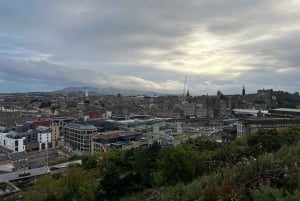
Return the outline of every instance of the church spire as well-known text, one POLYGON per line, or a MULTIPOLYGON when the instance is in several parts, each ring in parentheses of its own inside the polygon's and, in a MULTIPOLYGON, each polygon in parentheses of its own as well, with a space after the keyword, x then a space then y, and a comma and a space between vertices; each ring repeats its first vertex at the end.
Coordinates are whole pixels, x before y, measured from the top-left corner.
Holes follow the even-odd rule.
POLYGON ((186 97, 190 97, 189 88, 187 91, 186 97))
POLYGON ((245 96, 245 88, 243 83, 242 97, 243 96, 245 96))

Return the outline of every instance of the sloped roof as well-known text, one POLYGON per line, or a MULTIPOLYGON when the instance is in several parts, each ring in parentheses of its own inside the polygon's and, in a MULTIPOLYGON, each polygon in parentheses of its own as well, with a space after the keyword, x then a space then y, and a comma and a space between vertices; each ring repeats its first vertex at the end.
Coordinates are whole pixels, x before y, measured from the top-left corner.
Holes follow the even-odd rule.
POLYGON ((19 161, 13 162, 13 165, 16 170, 20 169, 27 168, 29 167, 28 162, 25 160, 21 160, 23 161, 19 161))
POLYGON ((27 158, 27 156, 25 152, 16 152, 12 153, 9 153, 8 155, 10 160, 14 161, 19 160, 23 160, 27 158))

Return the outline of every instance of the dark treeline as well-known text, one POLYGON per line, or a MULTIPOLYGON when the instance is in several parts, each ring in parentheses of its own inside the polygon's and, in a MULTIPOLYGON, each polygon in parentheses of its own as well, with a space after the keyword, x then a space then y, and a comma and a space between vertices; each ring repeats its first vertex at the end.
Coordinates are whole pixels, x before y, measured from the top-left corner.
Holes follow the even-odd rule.
POLYGON ((189 140, 184 144, 174 147, 162 147, 156 143, 147 149, 143 148, 132 149, 125 151, 113 151, 104 156, 84 156, 82 166, 74 166, 59 174, 47 175, 39 179, 35 185, 24 192, 24 200, 31 200, 33 196, 37 201, 49 200, 53 201, 90 200, 121 200, 140 201, 173 200, 184 201, 201 200, 205 201, 212 200, 299 200, 300 194, 300 129, 293 128, 279 131, 275 130, 261 130, 247 137, 239 139, 229 145, 224 145, 199 138, 189 140))

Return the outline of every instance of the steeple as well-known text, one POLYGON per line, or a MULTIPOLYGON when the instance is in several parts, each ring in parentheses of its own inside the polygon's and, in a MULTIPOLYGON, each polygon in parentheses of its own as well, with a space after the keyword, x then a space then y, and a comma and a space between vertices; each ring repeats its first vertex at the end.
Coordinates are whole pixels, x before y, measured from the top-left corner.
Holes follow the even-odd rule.
POLYGON ((189 97, 190 95, 189 90, 188 88, 186 95, 186 97, 189 97))
POLYGON ((242 96, 245 96, 245 88, 243 84, 242 96))

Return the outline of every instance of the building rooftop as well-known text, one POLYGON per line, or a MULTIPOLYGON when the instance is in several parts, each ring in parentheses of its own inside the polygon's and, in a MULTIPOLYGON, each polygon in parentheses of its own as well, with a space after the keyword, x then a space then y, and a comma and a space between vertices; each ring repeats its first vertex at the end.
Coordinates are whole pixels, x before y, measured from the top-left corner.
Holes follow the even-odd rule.
POLYGON ((285 123, 289 122, 292 123, 296 123, 300 122, 300 120, 299 119, 291 118, 274 118, 268 117, 266 118, 263 117, 259 118, 246 118, 240 119, 238 120, 246 123, 248 122, 249 123, 261 123, 266 122, 264 123, 270 122, 285 123))
POLYGON ((50 170, 48 166, 46 166, 39 168, 31 169, 9 173, 4 174, 0 174, 0 182, 3 181, 12 181, 21 179, 26 178, 42 175, 50 172, 50 170))
POLYGON ((36 129, 37 131, 42 133, 51 132, 51 128, 43 126, 38 126, 36 129))
POLYGON ((6 127, 4 127, 0 126, 0 132, 5 132, 6 131, 6 127))
MULTIPOLYGON (((9 160, 8 154, 2 154, 0 155, 0 161, 6 161, 9 160)), ((2 150, 0 149, 2 151, 2 150)), ((1 147, 2 148, 2 147, 1 147)))
POLYGON ((13 162, 14 169, 16 170, 25 168, 28 169, 29 165, 27 161, 26 160, 23 160, 19 161, 13 162))
POLYGON ((115 133, 108 133, 110 134, 101 135, 97 135, 93 138, 96 139, 115 139, 119 137, 119 135, 115 133))
POLYGON ((68 117, 54 117, 53 120, 74 120, 74 118, 68 117))
POLYGON ((95 126, 87 124, 72 123, 68 123, 68 124, 64 126, 66 127, 82 130, 97 130, 97 128, 95 126))
POLYGON ((109 140, 115 139, 116 140, 121 138, 124 139, 130 138, 134 137, 139 136, 142 134, 137 132, 131 131, 114 131, 112 132, 108 132, 100 134, 95 134, 97 135, 93 136, 93 139, 98 140, 96 139, 109 140))
POLYGON ((270 110, 272 111, 287 112, 300 113, 300 109, 286 108, 276 108, 278 109, 274 109, 270 110))
POLYGON ((290 118, 284 117, 250 117, 246 118, 241 118, 238 120, 245 120, 249 121, 247 120, 254 121, 265 121, 280 120, 290 120, 290 118))
POLYGON ((16 131, 11 131, 9 132, 8 132, 7 136, 6 134, 7 137, 15 139, 20 138, 20 137, 16 131))
POLYGON ((9 182, 0 182, 0 198, 8 194, 15 193, 13 192, 18 192, 21 190, 9 182))
POLYGON ((19 160, 23 160, 27 158, 27 156, 25 152, 16 152, 12 153, 9 153, 8 156, 10 160, 15 161, 19 160))
POLYGON ((39 168, 45 166, 46 164, 45 160, 42 159, 44 158, 35 158, 37 159, 33 159, 29 161, 28 162, 29 168, 31 169, 35 168, 39 168))
POLYGON ((132 131, 130 131, 126 132, 117 134, 121 137, 133 136, 140 135, 140 133, 132 131))

